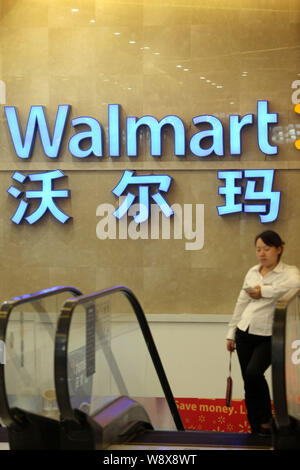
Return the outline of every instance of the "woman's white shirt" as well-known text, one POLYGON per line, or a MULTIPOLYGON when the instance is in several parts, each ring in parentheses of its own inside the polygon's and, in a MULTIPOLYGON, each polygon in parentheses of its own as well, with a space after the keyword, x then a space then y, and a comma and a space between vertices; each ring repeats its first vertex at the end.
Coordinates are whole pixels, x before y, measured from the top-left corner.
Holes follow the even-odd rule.
POLYGON ((240 330, 245 331, 249 328, 249 333, 257 335, 268 336, 272 335, 272 328, 275 306, 278 299, 291 289, 296 288, 300 288, 300 272, 296 266, 292 266, 279 262, 275 268, 263 277, 260 272, 260 265, 256 265, 249 270, 245 277, 243 288, 240 292, 228 330, 227 339, 235 339, 235 333, 237 326, 240 330), (245 288, 259 286, 261 289, 261 299, 252 299, 245 290, 245 288))

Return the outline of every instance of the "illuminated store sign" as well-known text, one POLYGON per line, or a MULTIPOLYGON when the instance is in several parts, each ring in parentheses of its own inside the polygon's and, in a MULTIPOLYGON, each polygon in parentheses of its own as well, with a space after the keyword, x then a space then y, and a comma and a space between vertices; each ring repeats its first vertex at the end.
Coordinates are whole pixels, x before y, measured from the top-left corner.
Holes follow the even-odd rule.
POLYGON ((65 223, 70 217, 61 211, 56 205, 53 198, 67 198, 71 195, 69 190, 53 190, 53 181, 57 179, 66 176, 59 170, 47 172, 25 175, 19 172, 15 172, 12 177, 12 179, 22 184, 28 179, 31 181, 40 181, 42 185, 41 190, 29 191, 21 191, 14 186, 10 186, 7 191, 11 195, 19 200, 19 204, 15 213, 11 220, 18 225, 23 220, 29 204, 26 199, 39 199, 40 203, 37 209, 24 219, 30 224, 34 224, 36 222, 49 210, 56 219, 62 223, 65 223))
POLYGON ((280 191, 272 191, 272 187, 274 175, 274 170, 263 169, 263 170, 226 171, 218 171, 218 178, 225 180, 225 187, 219 187, 219 194, 224 195, 226 203, 224 206, 217 206, 219 216, 220 215, 241 212, 243 211, 247 213, 259 213, 261 223, 272 222, 277 219, 280 203, 280 191), (242 194, 242 187, 238 184, 237 180, 242 180, 244 177, 246 180, 246 186, 244 196, 245 201, 259 201, 264 200, 268 202, 265 204, 247 204, 237 203, 235 196, 242 194), (258 179, 262 179, 262 191, 256 190, 258 179))
MULTIPOLYGON (((167 175, 152 175, 134 176, 132 171, 126 170, 123 174, 122 178, 116 187, 112 191, 116 196, 120 197, 123 193, 128 185, 137 185, 139 188, 139 200, 140 210, 139 214, 135 215, 134 219, 136 223, 141 223, 147 220, 149 216, 149 186, 147 185, 159 184, 159 190, 162 191, 167 192, 171 183, 171 177, 167 175)), ((129 192, 120 206, 114 213, 115 217, 119 219, 127 213, 136 196, 129 192)), ((151 196, 166 217, 173 215, 173 211, 161 194, 158 192, 151 196)))
MULTIPOLYGON (((71 109, 71 105, 59 105, 57 112, 52 138, 51 140, 43 106, 32 106, 29 115, 24 139, 15 106, 5 106, 4 108, 10 133, 18 158, 27 159, 31 157, 34 147, 37 130, 40 136, 45 155, 49 158, 57 158, 59 155, 68 118, 71 109)), ((141 126, 147 126, 150 130, 150 151, 152 156, 162 156, 161 139, 161 133, 163 126, 170 125, 174 131, 174 155, 179 156, 186 156, 185 128, 183 122, 178 116, 171 115, 163 118, 159 121, 153 116, 144 116, 138 119, 134 117, 127 117, 127 157, 135 157, 139 154, 137 140, 138 132, 141 126)), ((191 137, 189 145, 192 154, 198 157, 206 157, 212 154, 224 157, 224 131, 222 122, 216 116, 206 115, 200 115, 192 119, 194 125, 209 124, 212 129, 199 131, 191 137), (204 148, 201 143, 209 137, 213 140, 210 148, 204 148)), ((69 150, 72 156, 79 158, 85 158, 91 155, 98 157, 103 157, 102 127, 96 119, 91 117, 79 117, 71 120, 72 125, 75 129, 82 125, 86 125, 90 129, 74 134, 69 141, 69 150), (90 148, 82 150, 81 143, 90 139, 90 148)), ((269 125, 277 123, 278 113, 268 113, 268 101, 257 101, 257 132, 258 146, 262 153, 269 155, 277 154, 278 147, 269 143, 268 137, 269 125)), ((120 157, 120 104, 108 104, 108 145, 110 157, 120 157)), ((245 126, 254 125, 254 118, 252 113, 244 116, 231 115, 229 121, 229 131, 230 155, 241 155, 242 130, 245 126)))
MULTIPOLYGON (((259 170, 231 170, 218 172, 218 178, 224 182, 217 192, 224 197, 225 204, 217 207, 219 216, 241 212, 258 214, 262 223, 273 222, 277 218, 280 205, 280 192, 272 190, 275 170, 261 169, 259 170), (242 183, 245 189, 243 194, 242 183)), ((30 225, 36 223, 48 210, 59 222, 64 223, 71 218, 57 206, 60 198, 67 199, 71 192, 67 189, 54 190, 55 180, 67 176, 59 170, 25 175, 17 170, 12 176, 13 180, 22 186, 22 190, 12 184, 7 191, 20 202, 11 220, 18 225, 25 219, 30 225), (24 185, 31 182, 39 182, 40 190, 27 190, 24 185), (39 199, 39 206, 28 215, 30 200, 39 199)), ((39 133, 44 153, 51 160, 59 157, 71 108, 71 105, 58 105, 53 132, 49 130, 43 106, 31 106, 24 134, 14 106, 5 106, 4 109, 11 138, 17 156, 22 159, 29 160, 33 153, 37 133, 39 133)), ((145 222, 149 217, 150 200, 152 199, 168 219, 174 212, 161 192, 167 194, 172 180, 169 175, 135 175, 133 171, 125 170, 119 182, 111 192, 118 197, 123 197, 122 203, 114 213, 115 218, 120 219, 128 212, 137 196, 127 191, 129 186, 136 186, 138 190, 140 210, 133 218, 137 224, 145 222), (155 194, 149 193, 152 187, 157 187, 155 194)), ((128 157, 138 157, 138 135, 141 127, 146 126, 150 131, 150 152, 153 157, 162 157, 162 131, 165 126, 172 126, 174 136, 174 156, 186 156, 186 134, 183 122, 178 116, 168 115, 159 120, 152 116, 134 117, 126 117, 126 151, 128 157)), ((256 126, 258 147, 264 155, 276 155, 279 147, 269 142, 269 126, 278 123, 278 113, 268 113, 268 100, 257 101, 257 115, 255 119, 253 114, 247 114, 241 117, 237 115, 230 115, 228 135, 230 155, 242 155, 242 132, 245 127, 256 126)), ((202 127, 190 138, 189 148, 195 157, 224 156, 224 130, 222 122, 216 117, 211 115, 200 115, 192 118, 193 125, 202 127)), ((69 151, 72 156, 82 159, 90 156, 103 157, 103 130, 101 125, 95 118, 86 116, 72 119, 71 124, 77 132, 69 139, 69 151), (88 148, 83 148, 83 142, 88 142, 88 148)), ((120 104, 108 104, 108 151, 111 158, 121 157, 120 137, 121 133, 120 112, 120 104)), ((300 140, 295 137, 294 146, 300 150, 300 140)), ((294 111, 300 114, 300 104, 296 104, 294 111)))

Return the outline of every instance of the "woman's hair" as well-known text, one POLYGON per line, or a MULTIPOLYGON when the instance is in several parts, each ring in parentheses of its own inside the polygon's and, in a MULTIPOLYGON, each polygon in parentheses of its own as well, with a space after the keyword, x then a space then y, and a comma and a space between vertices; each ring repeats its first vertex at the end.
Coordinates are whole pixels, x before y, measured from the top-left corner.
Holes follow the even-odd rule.
POLYGON ((267 230, 256 236, 255 241, 255 246, 258 239, 261 238, 264 243, 269 246, 273 246, 277 248, 281 247, 282 248, 281 252, 278 256, 278 260, 279 260, 282 254, 284 245, 285 243, 277 233, 273 231, 269 230, 267 230))

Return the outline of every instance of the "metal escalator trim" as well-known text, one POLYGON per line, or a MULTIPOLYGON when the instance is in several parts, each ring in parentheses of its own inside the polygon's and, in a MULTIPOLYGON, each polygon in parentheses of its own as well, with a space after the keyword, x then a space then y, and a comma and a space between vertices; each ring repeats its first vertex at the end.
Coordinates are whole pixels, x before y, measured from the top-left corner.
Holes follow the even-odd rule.
POLYGON ((95 292, 91 294, 79 296, 78 298, 70 299, 63 304, 58 322, 55 343, 55 384, 56 388, 58 405, 63 419, 71 420, 75 420, 74 411, 71 403, 68 385, 68 350, 69 332, 73 314, 77 305, 93 301, 99 298, 119 293, 124 295, 130 303, 139 325, 147 348, 151 358, 171 413, 175 424, 178 430, 185 430, 169 383, 166 375, 157 349, 149 326, 142 308, 138 300, 131 290, 125 286, 119 285, 111 288, 95 292))
POLYGON ((158 431, 152 430, 150 431, 145 431, 126 443, 128 445, 146 445, 191 446, 202 446, 222 447, 272 449, 271 437, 267 438, 259 436, 243 433, 208 432, 202 431, 158 431))
MULTIPOLYGON (((69 292, 72 297, 81 295, 83 293, 73 286, 56 286, 32 293, 13 298, 6 301, 0 306, 0 340, 6 343, 6 333, 10 316, 14 308, 22 304, 31 303, 41 299, 59 294, 65 292, 69 292)), ((16 422, 10 411, 8 399, 6 392, 5 371, 5 364, 0 364, 0 417, 2 422, 7 426, 16 425, 16 422)))

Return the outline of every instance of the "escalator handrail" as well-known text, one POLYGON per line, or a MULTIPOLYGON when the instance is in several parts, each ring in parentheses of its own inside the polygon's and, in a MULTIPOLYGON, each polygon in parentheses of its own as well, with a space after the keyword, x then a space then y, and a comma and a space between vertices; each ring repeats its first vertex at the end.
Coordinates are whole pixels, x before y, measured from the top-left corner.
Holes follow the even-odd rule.
POLYGON ((185 430, 168 381, 159 355, 154 342, 151 331, 147 322, 145 315, 139 302, 131 290, 125 286, 120 285, 114 287, 78 297, 73 299, 69 299, 65 302, 58 320, 55 344, 55 384, 57 396, 57 401, 62 419, 76 421, 76 417, 71 405, 68 387, 68 344, 69 332, 73 313, 77 305, 92 301, 98 298, 110 295, 117 293, 121 293, 127 297, 133 309, 140 327, 145 341, 167 401, 176 426, 178 430, 185 430))
MULTIPOLYGON (((0 306, 0 339, 5 343, 6 339, 6 335, 9 319, 12 311, 16 306, 48 297, 53 295, 57 295, 63 292, 69 292, 74 295, 80 296, 83 293, 73 286, 57 286, 45 289, 44 289, 34 293, 24 295, 7 300, 0 306)), ((6 392, 5 377, 5 364, 0 364, 0 417, 3 423, 7 426, 16 425, 16 421, 11 412, 10 409, 6 392)))
POLYGON ((290 418, 288 413, 288 409, 286 387, 285 360, 286 334, 287 309, 291 301, 296 297, 300 295, 300 289, 294 288, 296 289, 291 289, 282 297, 278 301, 275 308, 273 323, 272 340, 272 379, 273 399, 275 415, 275 420, 278 427, 288 427, 290 423, 290 418))

